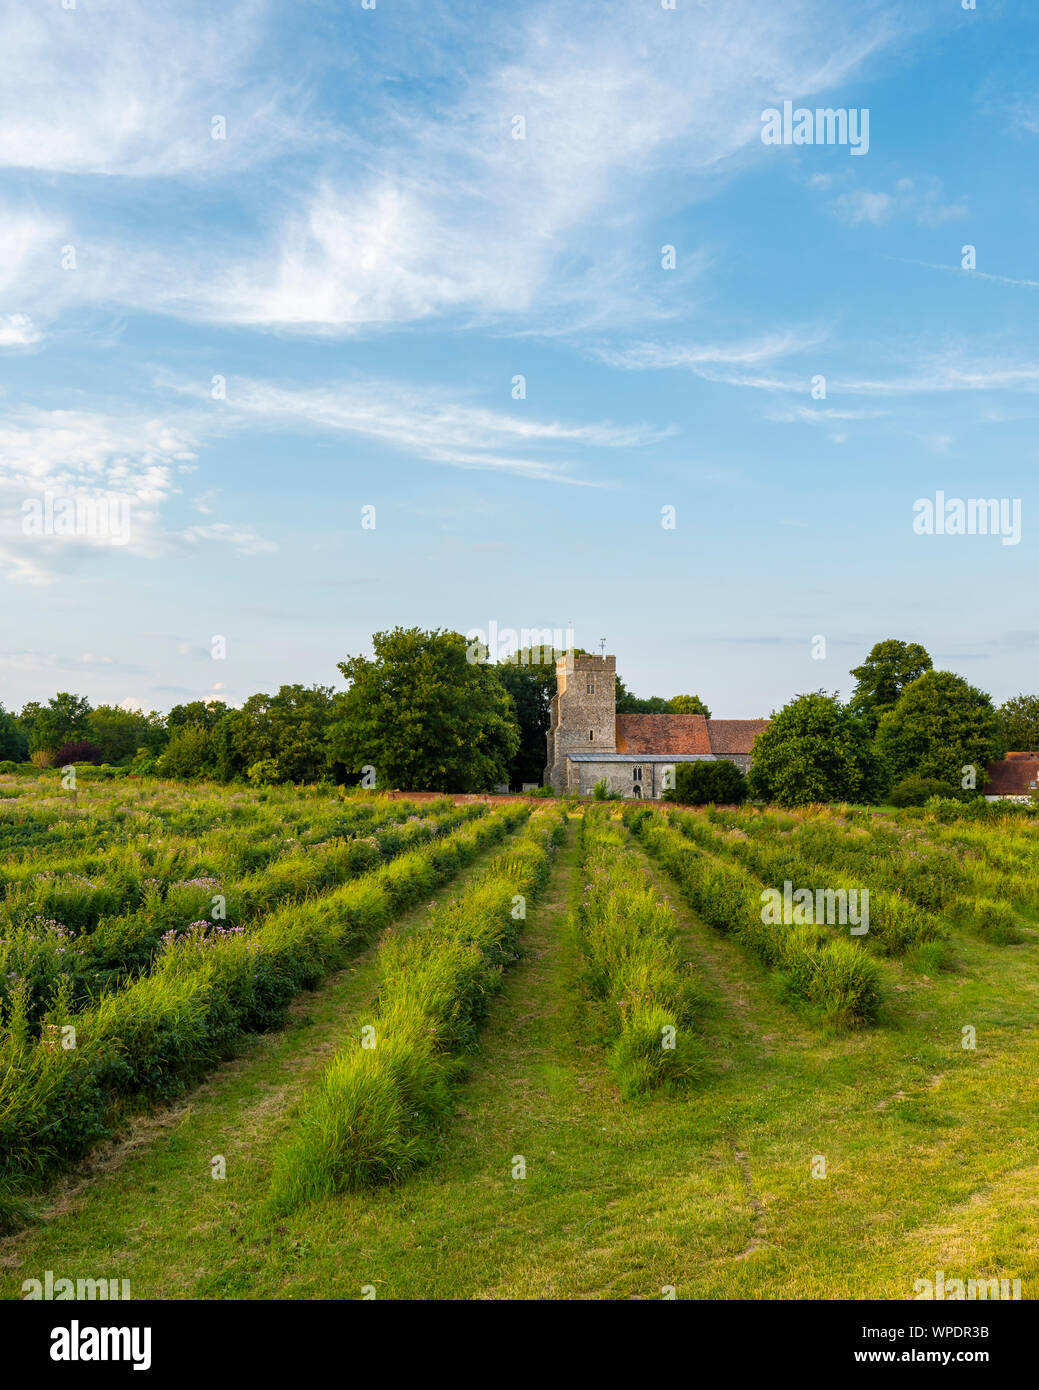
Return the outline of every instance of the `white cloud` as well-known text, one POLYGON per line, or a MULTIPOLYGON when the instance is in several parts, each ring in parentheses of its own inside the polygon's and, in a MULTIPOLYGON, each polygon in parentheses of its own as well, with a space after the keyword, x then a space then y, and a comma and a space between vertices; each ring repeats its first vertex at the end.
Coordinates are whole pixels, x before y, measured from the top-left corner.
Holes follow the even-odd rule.
POLYGON ((728 344, 674 344, 639 342, 622 349, 599 348, 593 354, 608 365, 635 370, 652 370, 666 368, 686 368, 709 379, 714 379, 714 368, 756 365, 810 349, 824 341, 827 335, 822 328, 784 330, 748 341, 728 344))
POLYGON ((16 313, 14 314, 0 314, 0 348, 12 348, 29 346, 39 342, 43 334, 28 315, 16 313))
MULTIPOLYGON (((760 111, 776 92, 816 93, 845 80, 892 35, 882 14, 837 17, 814 0, 774 7, 766 14, 749 0, 685 12, 649 14, 641 0, 604 6, 575 0, 562 11, 550 4, 525 13, 516 31, 507 30, 499 54, 466 82, 453 101, 423 113, 391 108, 381 116, 376 175, 366 156, 346 169, 341 162, 294 196, 258 242, 249 232, 222 244, 222 261, 214 272, 210 244, 204 256, 175 247, 112 256, 110 294, 187 318, 328 333, 417 321, 448 312, 490 317, 533 311, 603 316, 630 303, 632 275, 652 273, 633 207, 664 173, 685 203, 703 194, 719 171, 760 150, 760 111), (604 224, 631 254, 597 255, 604 224), (525 139, 512 139, 513 118, 526 121, 525 139)), ((682 256, 695 269, 703 249, 688 246, 682 256)))
POLYGON ((31 6, 23 0, 0 0, 0 50, 4 55, 4 80, 0 90, 0 166, 64 173, 149 176, 204 171, 220 173, 278 149, 299 136, 303 122, 287 115, 276 94, 250 82, 246 72, 262 29, 265 6, 256 0, 214 6, 198 0, 180 0, 174 5, 135 0, 93 0, 65 11, 56 0, 31 6), (227 139, 212 139, 212 117, 227 118, 227 139))
POLYGON ((250 528, 223 523, 192 526, 181 533, 183 539, 190 543, 201 541, 213 542, 232 549, 240 556, 254 556, 273 552, 278 548, 274 543, 260 536, 250 528))
POLYGON ((966 198, 962 196, 954 201, 946 201, 940 180, 933 178, 922 180, 903 178, 897 181, 892 192, 850 191, 842 194, 835 200, 833 205, 839 217, 853 226, 865 222, 880 226, 894 217, 911 217, 918 225, 934 227, 966 217, 968 212, 966 198))
POLYGON ((307 389, 291 389, 260 381, 236 378, 229 381, 227 406, 221 410, 231 424, 250 427, 258 422, 361 435, 434 462, 465 468, 500 470, 551 481, 580 482, 568 473, 574 449, 630 449, 657 442, 674 432, 641 425, 625 426, 605 422, 571 425, 555 420, 540 420, 523 410, 508 413, 451 401, 440 388, 408 388, 396 383, 371 379, 307 389))
POLYGON ((172 475, 177 461, 193 455, 195 441, 188 433, 159 419, 121 419, 98 413, 28 409, 9 414, 0 427, 0 559, 19 579, 45 583, 91 549, 113 548, 144 555, 154 554, 159 546, 159 510, 176 490, 172 475))

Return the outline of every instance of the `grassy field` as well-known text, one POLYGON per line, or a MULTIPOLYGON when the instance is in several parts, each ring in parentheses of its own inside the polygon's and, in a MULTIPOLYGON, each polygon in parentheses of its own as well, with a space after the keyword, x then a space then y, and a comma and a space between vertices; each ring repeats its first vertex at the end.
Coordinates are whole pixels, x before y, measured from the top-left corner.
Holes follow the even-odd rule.
MULTIPOLYGON (((917 1279, 1019 1279, 1031 1299, 1039 1272, 1039 1161, 1036 1154, 1039 1046, 1033 822, 943 823, 913 814, 700 812, 679 840, 700 868, 680 879, 648 846, 647 825, 600 809, 525 813, 492 834, 372 933, 356 935, 287 1003, 283 1021, 235 1035, 163 1104, 124 1094, 109 1138, 18 1191, 33 1218, 0 1241, 0 1293, 15 1299, 29 1277, 127 1277, 135 1298, 658 1299, 912 1299, 917 1279), (416 994, 434 1038, 431 1068, 407 1052, 408 1116, 437 1099, 420 1162, 389 1181, 345 1181, 329 1195, 278 1206, 271 1179, 297 1145, 338 1058, 353 1048, 351 1106, 366 1116, 383 1095, 359 1052, 362 1030, 389 1009, 401 959, 435 966, 437 1007, 416 994), (783 958, 766 959, 741 920, 704 921, 685 890, 721 864, 754 888, 778 873, 820 885, 873 884, 887 917, 920 931, 850 942, 876 972, 880 1001, 871 1020, 849 1019, 827 995, 795 990, 783 958), (638 982, 619 992, 589 982, 589 934, 607 911, 609 894, 588 885, 608 868, 610 843, 665 948, 667 973, 647 978, 654 1007, 673 1007, 677 967, 690 981, 696 1064, 633 1089, 610 1051, 640 1003, 638 982), (997 931, 989 913, 962 910, 979 900, 1002 905, 997 931), (519 883, 526 916, 507 911, 519 883)), ((119 794, 96 812, 53 806, 36 790, 1 802, 6 820, 20 813, 22 847, 6 864, 8 879, 24 877, 18 854, 56 855, 32 819, 64 816, 75 855, 91 850, 81 819, 110 822, 119 794)), ((273 793, 277 819, 299 839, 344 813, 342 804, 273 793)), ((227 795, 152 789, 150 811, 174 835, 188 803, 227 795)), ((348 881, 269 906, 271 915, 349 892, 392 871, 393 857, 348 881)), ((630 944, 600 933, 594 961, 630 944)), ((410 855, 426 855, 472 825, 427 840, 410 855)), ((236 792, 256 824, 268 804, 236 792)), ((108 836, 106 853, 135 853, 108 836)), ((632 981, 614 960, 607 979, 632 981)), ((618 922, 642 912, 633 898, 618 922)))

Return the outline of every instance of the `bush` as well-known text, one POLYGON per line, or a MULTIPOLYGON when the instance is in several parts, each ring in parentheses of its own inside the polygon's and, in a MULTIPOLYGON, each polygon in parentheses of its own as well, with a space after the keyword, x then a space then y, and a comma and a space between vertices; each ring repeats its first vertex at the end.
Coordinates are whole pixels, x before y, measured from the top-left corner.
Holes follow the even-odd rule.
POLYGON ((286 1211, 303 1202, 377 1182, 404 1177, 436 1152, 436 1129, 452 1109, 450 1085, 460 1073, 459 1053, 470 1047, 507 964, 514 960, 520 920, 515 915, 516 895, 535 896, 547 880, 552 850, 564 834, 565 816, 554 808, 535 812, 518 842, 501 853, 459 898, 434 908, 422 931, 403 939, 390 930, 380 943, 378 1011, 370 1023, 372 1047, 353 1040, 334 1057, 302 1109, 294 1141, 278 1155, 270 1196, 275 1211, 286 1211))
POLYGON ((923 806, 931 797, 954 798, 957 790, 941 780, 912 774, 898 781, 891 789, 888 795, 888 800, 894 807, 923 806))
POLYGON ((676 947, 674 914, 648 878, 637 853, 628 845, 626 832, 602 810, 587 811, 580 838, 586 886, 571 914, 571 927, 583 958, 579 978, 585 993, 602 1004, 609 1063, 624 1099, 653 1090, 687 1084, 701 1076, 706 1067, 704 1046, 693 1030, 703 1007, 702 988, 683 965, 676 947))
POLYGON ((16 762, 9 760, 4 760, 0 762, 0 775, 13 774, 18 772, 20 766, 16 762))
POLYGON ((61 768, 72 764, 79 764, 100 765, 103 751, 96 745, 86 740, 75 740, 67 742, 57 749, 54 754, 54 763, 61 768))
POLYGON ((606 801, 621 800, 621 792, 610 789, 605 777, 598 780, 594 785, 593 790, 593 798, 597 801, 606 801))
POLYGON ((715 761, 701 761, 677 764, 675 771, 675 786, 664 793, 663 800, 682 804, 701 805, 710 803, 717 804, 739 804, 746 800, 748 793, 747 779, 739 768, 726 758, 715 761))

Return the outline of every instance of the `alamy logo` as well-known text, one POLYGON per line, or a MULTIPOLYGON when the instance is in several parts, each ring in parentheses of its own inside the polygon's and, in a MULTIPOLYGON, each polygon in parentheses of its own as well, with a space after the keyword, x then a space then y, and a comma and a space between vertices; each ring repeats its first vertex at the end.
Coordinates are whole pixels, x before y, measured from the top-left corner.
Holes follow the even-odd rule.
POLYGON ((1022 504, 1020 499, 974 498, 970 499, 946 498, 944 492, 937 491, 934 499, 920 498, 913 503, 914 518, 913 529, 915 533, 925 535, 1000 535, 1004 546, 1017 545, 1021 538, 1022 504))
POLYGON ((792 881, 786 880, 782 889, 768 888, 761 892, 762 909, 761 920, 764 925, 806 925, 817 924, 850 926, 850 935, 865 935, 869 928, 869 889, 829 889, 793 888, 792 881))
POLYGON ((130 1281, 126 1279, 86 1279, 56 1278, 51 1270, 46 1270, 42 1281, 38 1279, 29 1279, 23 1282, 22 1289, 26 1301, 43 1301, 90 1300, 121 1301, 131 1300, 130 1281))
POLYGON ((564 629, 525 629, 499 628, 496 620, 491 620, 487 630, 471 627, 466 634, 467 647, 466 658, 469 664, 497 664, 503 662, 515 663, 519 653, 521 663, 527 665, 555 665, 555 659, 574 649, 574 635, 571 626, 564 629))
POLYGON ((869 148, 869 109, 841 108, 810 109, 804 108, 793 109, 792 101, 783 102, 782 112, 777 108, 768 108, 761 112, 762 127, 761 136, 763 144, 778 145, 848 145, 852 155, 865 155, 869 148))
POLYGON ((944 1271, 938 1270, 934 1282, 927 1278, 914 1280, 914 1299, 919 1300, 969 1300, 1012 1301, 1021 1299, 1022 1281, 1018 1278, 1011 1281, 1005 1278, 973 1279, 963 1280, 954 1278, 947 1281, 944 1271))
POLYGON ((22 530, 24 535, 107 539, 113 545, 125 545, 131 540, 131 500, 127 497, 62 497, 48 491, 43 498, 30 498, 22 503, 22 530))

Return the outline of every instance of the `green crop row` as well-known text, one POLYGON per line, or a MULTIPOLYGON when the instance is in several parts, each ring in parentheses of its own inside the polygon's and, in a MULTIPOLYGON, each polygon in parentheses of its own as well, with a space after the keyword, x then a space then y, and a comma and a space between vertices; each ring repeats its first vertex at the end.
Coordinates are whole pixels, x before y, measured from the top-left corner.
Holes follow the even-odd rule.
POLYGON ((861 893, 868 892, 869 921, 863 944, 873 945, 885 955, 898 956, 922 944, 943 941, 947 935, 935 915, 901 895, 892 887, 877 886, 890 881, 880 866, 866 861, 859 864, 857 873, 838 853, 830 854, 822 864, 815 860, 806 842, 798 838, 795 830, 785 839, 769 832, 765 816, 759 818, 765 829, 750 838, 740 826, 727 833, 695 812, 675 812, 670 815, 671 823, 710 854, 720 854, 745 866, 769 887, 780 891, 788 881, 793 888, 804 888, 861 893))
POLYGON ((706 1052, 695 1030, 704 1008, 703 988, 679 956, 674 914, 651 882, 625 828, 602 807, 587 808, 579 836, 583 887, 571 913, 571 925, 582 961, 578 980, 586 994, 602 1004, 609 1063, 624 1098, 699 1080, 706 1070, 706 1052))
POLYGON ((630 808, 624 816, 647 850, 675 880, 687 900, 706 923, 735 938, 779 975, 783 989, 792 997, 806 1001, 838 1027, 872 1021, 881 1006, 881 976, 877 964, 856 942, 835 937, 826 927, 816 924, 765 923, 763 908, 763 884, 747 867, 725 861, 697 846, 655 812, 630 808))
MULTIPOLYGON (((377 825, 366 835, 292 851, 228 886, 208 875, 175 883, 117 880, 112 885, 85 885, 81 910, 76 921, 89 923, 78 935, 53 916, 61 908, 48 896, 11 910, 11 922, 0 935, 0 1020, 10 1013, 13 987, 27 981, 29 1021, 37 1024, 64 988, 73 1004, 79 1007, 106 990, 117 990, 147 971, 164 935, 183 933, 207 922, 220 923, 223 930, 243 926, 282 903, 329 890, 483 814, 486 808, 478 804, 460 808, 447 801, 441 815, 377 825), (103 915, 95 924, 89 921, 109 890, 114 897, 131 890, 140 904, 134 911, 103 915)), ((63 886, 66 906, 76 889, 63 886)))
POLYGON ((380 944, 378 962, 380 980, 377 1005, 360 1036, 335 1055, 299 1112, 294 1138, 278 1159, 272 1181, 272 1205, 280 1211, 341 1190, 404 1177, 432 1156, 438 1130, 452 1110, 451 1087, 461 1071, 461 1055, 474 1044, 477 1028, 507 966, 515 959, 519 929, 528 903, 547 882, 552 854, 565 833, 566 817, 560 808, 534 812, 524 832, 456 899, 434 909, 421 930, 406 939, 389 932, 380 944))
POLYGON ((220 935, 189 934, 165 945, 151 973, 78 1015, 52 1010, 44 1037, 35 1043, 17 1017, 0 1045, 0 1187, 38 1176, 81 1153, 110 1131, 121 1109, 132 1101, 168 1098, 183 1089, 219 1059, 232 1054, 239 1034, 279 1026, 291 999, 303 989, 310 988, 439 884, 447 881, 485 849, 499 841, 530 813, 525 806, 506 806, 402 856, 340 889, 277 909, 251 933, 220 935))

